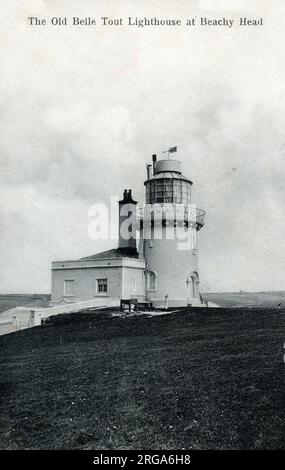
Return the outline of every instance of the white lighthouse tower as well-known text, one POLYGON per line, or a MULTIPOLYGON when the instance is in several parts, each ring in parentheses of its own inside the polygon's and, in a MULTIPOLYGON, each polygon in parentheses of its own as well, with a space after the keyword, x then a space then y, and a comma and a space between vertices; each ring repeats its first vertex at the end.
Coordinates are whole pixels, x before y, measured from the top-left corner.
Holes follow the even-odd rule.
POLYGON ((177 306, 191 305, 196 306, 201 304, 199 289, 198 255, 197 232, 203 227, 205 212, 196 208, 191 199, 192 182, 181 174, 181 162, 173 159, 164 159, 157 162, 156 155, 153 155, 152 165, 147 165, 147 179, 144 184, 146 188, 146 203, 141 213, 140 230, 140 256, 144 258, 146 265, 145 275, 146 282, 145 289, 147 298, 156 306, 162 305, 177 306))

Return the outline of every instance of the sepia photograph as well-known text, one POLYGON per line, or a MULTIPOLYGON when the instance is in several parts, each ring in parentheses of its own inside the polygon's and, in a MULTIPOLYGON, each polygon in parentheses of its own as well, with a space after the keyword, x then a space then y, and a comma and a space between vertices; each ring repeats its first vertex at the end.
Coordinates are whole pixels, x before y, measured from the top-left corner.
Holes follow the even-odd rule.
POLYGON ((57 463, 77 466, 111 465, 124 468, 140 465, 208 465, 272 463, 274 455, 285 450, 285 138, 285 3, 281 0, 17 0, 2 0, 0 7, 0 193, 0 458, 16 463, 19 456, 30 467, 38 457, 50 465, 57 463))

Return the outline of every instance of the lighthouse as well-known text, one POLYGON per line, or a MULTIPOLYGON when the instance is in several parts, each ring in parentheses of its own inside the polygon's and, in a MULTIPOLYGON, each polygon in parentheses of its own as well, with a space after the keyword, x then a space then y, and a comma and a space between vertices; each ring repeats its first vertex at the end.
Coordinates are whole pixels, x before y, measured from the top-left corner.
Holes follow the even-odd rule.
POLYGON ((203 227, 205 212, 197 208, 192 200, 192 182, 181 173, 181 162, 175 159, 167 159, 157 160, 156 154, 152 156, 152 164, 147 165, 147 178, 144 184, 146 189, 145 204, 141 211, 139 254, 145 261, 146 266, 145 273, 145 288, 146 296, 155 306, 166 305, 170 306, 201 305, 201 300, 199 289, 198 249, 197 232, 203 227))
MULTIPOLYGON (((118 201, 119 217, 119 234, 117 247, 74 260, 53 261, 52 266, 52 304, 71 303, 93 299, 96 305, 108 305, 108 301, 114 305, 125 299, 136 299, 142 303, 157 307, 196 306, 202 305, 199 290, 198 247, 197 234, 204 224, 204 211, 196 207, 192 200, 192 182, 182 174, 181 162, 172 158, 158 160, 154 154, 151 162, 147 166, 147 177, 144 183, 146 192, 144 205, 137 209, 137 203, 133 198, 131 189, 125 189, 122 198, 118 201)), ((168 157, 177 150, 175 146, 169 150, 168 157)))

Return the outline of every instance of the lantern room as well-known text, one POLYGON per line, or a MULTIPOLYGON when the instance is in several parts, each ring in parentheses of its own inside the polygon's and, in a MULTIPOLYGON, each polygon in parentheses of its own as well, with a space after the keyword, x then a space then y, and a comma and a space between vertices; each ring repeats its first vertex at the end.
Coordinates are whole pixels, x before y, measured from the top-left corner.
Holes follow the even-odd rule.
POLYGON ((192 182, 183 176, 181 172, 181 162, 174 160, 164 160, 156 161, 156 156, 153 154, 153 165, 148 165, 147 169, 148 175, 147 173, 148 178, 145 182, 146 190, 146 204, 160 204, 169 203, 189 205, 191 202, 191 190, 192 182))

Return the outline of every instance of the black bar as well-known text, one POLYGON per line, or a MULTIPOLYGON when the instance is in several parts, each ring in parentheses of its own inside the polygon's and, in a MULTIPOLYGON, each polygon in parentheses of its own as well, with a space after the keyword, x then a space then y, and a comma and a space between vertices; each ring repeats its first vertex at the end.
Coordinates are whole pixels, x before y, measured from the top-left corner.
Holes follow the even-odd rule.
POLYGON ((15 465, 23 467, 27 465, 31 468, 49 468, 56 464, 62 466, 62 468, 97 468, 106 465, 110 465, 117 468, 140 468, 145 465, 149 467, 160 465, 165 465, 170 468, 176 465, 182 466, 186 468, 230 468, 240 468, 247 465, 267 467, 284 460, 285 454, 285 450, 233 450, 229 451, 211 450, 192 450, 188 451, 174 450, 159 451, 151 450, 136 451, 132 450, 128 451, 118 450, 105 450, 83 451, 73 450, 69 451, 65 450, 22 450, 14 451, 4 450, 0 452, 0 463, 3 469, 3 463, 5 462, 10 466, 15 465))

